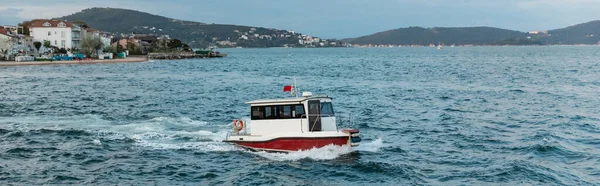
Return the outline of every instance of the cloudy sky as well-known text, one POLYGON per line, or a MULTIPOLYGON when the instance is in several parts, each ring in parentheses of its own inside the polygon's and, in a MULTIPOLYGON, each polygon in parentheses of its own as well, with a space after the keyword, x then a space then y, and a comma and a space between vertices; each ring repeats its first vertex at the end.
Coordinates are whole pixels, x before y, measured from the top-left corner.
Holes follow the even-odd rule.
POLYGON ((555 29, 590 21, 600 19, 600 0, 425 0, 267 0, 110 0, 86 2, 79 0, 24 0, 14 1, 2 0, 7 2, 0 3, 0 25, 9 24, 13 25, 24 20, 39 18, 51 18, 71 14, 90 7, 110 7, 132 9, 178 19, 211 23, 235 24, 293 30, 304 33, 329 38, 340 38, 355 37, 396 28, 412 26, 432 27, 437 26, 491 26, 523 31, 555 29))

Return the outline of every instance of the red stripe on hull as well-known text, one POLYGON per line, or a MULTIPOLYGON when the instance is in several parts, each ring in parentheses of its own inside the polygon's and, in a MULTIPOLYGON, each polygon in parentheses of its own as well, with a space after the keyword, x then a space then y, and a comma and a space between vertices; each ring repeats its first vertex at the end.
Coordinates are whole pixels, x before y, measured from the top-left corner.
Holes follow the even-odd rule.
POLYGON ((236 144, 246 147, 258 149, 269 150, 291 151, 308 150, 314 148, 320 148, 331 144, 335 145, 340 146, 348 145, 349 138, 344 136, 340 137, 318 138, 283 138, 277 139, 261 142, 247 142, 235 141, 236 144))

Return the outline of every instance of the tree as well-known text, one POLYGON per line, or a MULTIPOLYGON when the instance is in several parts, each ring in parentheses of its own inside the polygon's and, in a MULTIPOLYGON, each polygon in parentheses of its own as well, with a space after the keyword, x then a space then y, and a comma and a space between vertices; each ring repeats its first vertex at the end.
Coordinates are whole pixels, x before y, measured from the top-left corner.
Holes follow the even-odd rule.
POLYGON ((75 24, 81 27, 82 28, 87 29, 85 28, 89 28, 88 24, 81 20, 77 20, 73 22, 75 24))
POLYGON ((18 34, 21 34, 29 36, 30 34, 29 30, 29 26, 30 22, 29 21, 25 21, 22 23, 18 24, 19 27, 17 31, 18 34))
POLYGON ((33 43, 37 51, 39 52, 40 49, 42 45, 42 43, 38 41, 37 41, 33 43))
POLYGON ((103 45, 103 43, 100 38, 92 36, 93 35, 86 35, 83 39, 81 43, 81 52, 82 52, 87 56, 91 57, 95 57, 97 53, 98 50, 102 49, 103 45))
POLYGON ((60 48, 58 51, 58 53, 63 54, 67 54, 68 51, 64 48, 60 48))
POLYGON ((142 53, 140 47, 135 44, 136 43, 131 42, 127 42, 127 50, 128 50, 130 55, 142 55, 142 53))
POLYGON ((48 40, 44 40, 43 42, 43 46, 46 48, 51 48, 51 42, 48 40))
POLYGON ((177 39, 173 39, 169 41, 168 46, 171 49, 176 49, 182 47, 183 47, 183 43, 179 40, 177 39))
POLYGON ((183 44, 182 46, 183 46, 182 50, 185 51, 192 51, 191 47, 187 44, 183 44))
POLYGON ((117 47, 109 46, 105 46, 103 50, 104 53, 116 53, 117 51, 117 47))

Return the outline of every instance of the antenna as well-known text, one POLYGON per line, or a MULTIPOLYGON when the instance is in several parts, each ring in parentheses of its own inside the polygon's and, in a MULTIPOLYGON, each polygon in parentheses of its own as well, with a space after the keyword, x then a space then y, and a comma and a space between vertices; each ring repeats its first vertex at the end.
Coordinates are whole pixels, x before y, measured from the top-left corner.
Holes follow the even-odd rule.
POLYGON ((296 78, 294 75, 293 80, 294 78, 294 83, 293 88, 295 96, 298 97, 298 93, 297 89, 298 91, 296 83, 296 78))

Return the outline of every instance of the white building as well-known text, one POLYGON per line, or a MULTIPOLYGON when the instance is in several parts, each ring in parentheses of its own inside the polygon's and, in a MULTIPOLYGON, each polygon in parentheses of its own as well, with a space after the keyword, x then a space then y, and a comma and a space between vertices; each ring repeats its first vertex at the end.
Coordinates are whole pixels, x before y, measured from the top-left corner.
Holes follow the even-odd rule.
POLYGON ((0 31, 0 52, 2 52, 8 50, 12 48, 12 36, 9 35, 5 33, 2 33, 1 29, 0 31))
POLYGON ((50 41, 50 44, 59 48, 64 48, 68 49, 74 47, 73 43, 73 39, 78 39, 81 37, 78 30, 73 28, 73 23, 65 21, 59 20, 37 20, 30 23, 29 28, 29 32, 31 37, 36 41, 42 42, 46 40, 50 41))
MULTIPOLYGON (((31 37, 22 35, 16 33, 14 29, 4 27, 0 26, 0 53, 11 55, 19 53, 25 54, 29 54, 29 53, 34 51, 33 41, 31 37)), ((5 57, 7 56, 2 56, 5 57)))
POLYGON ((87 34, 94 36, 92 37, 100 38, 103 44, 103 46, 110 46, 111 44, 112 37, 108 34, 95 29, 89 28, 87 29, 83 29, 86 36, 87 34))

